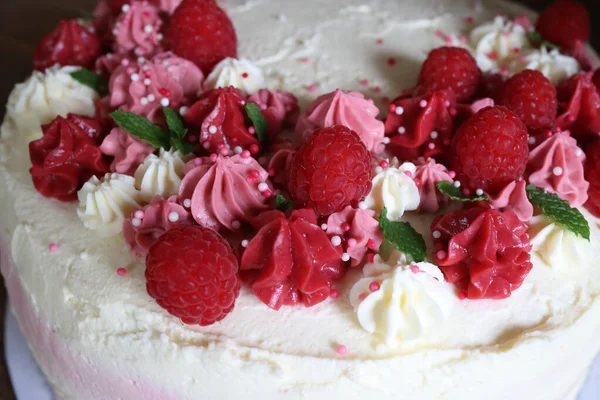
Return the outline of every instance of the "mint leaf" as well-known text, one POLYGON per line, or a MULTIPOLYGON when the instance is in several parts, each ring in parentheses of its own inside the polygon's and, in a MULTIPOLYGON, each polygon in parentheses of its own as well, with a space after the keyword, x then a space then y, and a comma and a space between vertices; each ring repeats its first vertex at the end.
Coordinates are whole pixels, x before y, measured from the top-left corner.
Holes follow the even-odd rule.
POLYGON ((387 215, 387 210, 385 207, 381 213, 379 219, 379 227, 387 241, 393 244, 403 253, 411 257, 416 262, 420 262, 425 261, 427 256, 425 240, 422 235, 417 232, 408 222, 393 222, 388 220, 387 215))
POLYGON ((175 137, 171 137, 171 141, 173 145, 178 151, 182 153, 182 155, 186 155, 191 153, 195 151, 196 147, 196 146, 190 143, 186 142, 184 142, 180 139, 175 137))
POLYGON ((276 209, 281 211, 284 212, 288 210, 290 208, 295 206, 295 204, 293 201, 289 200, 284 196, 280 194, 279 193, 276 197, 276 209))
POLYGON ((71 73, 71 77, 80 83, 91 88, 97 92, 101 95, 105 95, 108 94, 108 82, 100 75, 92 71, 85 68, 82 68, 79 70, 71 73))
POLYGON ((590 228, 588 222, 577 208, 572 208, 568 201, 560 199, 557 194, 547 192, 531 184, 526 187, 527 194, 530 201, 537 207, 541 209, 544 215, 578 235, 590 241, 590 228))
POLYGON ((86 20, 90 21, 95 19, 93 13, 87 10, 81 9, 80 12, 80 18, 86 20))
POLYGON ((436 186, 440 192, 448 197, 452 200, 467 202, 471 202, 482 201, 488 200, 488 196, 484 194, 480 195, 472 196, 466 196, 459 188, 454 186, 451 182, 447 181, 440 181, 436 186))
POLYGON ((184 125, 183 121, 180 116, 176 111, 171 108, 166 107, 162 109, 165 116, 167 125, 173 137, 180 139, 184 139, 188 132, 184 125))
POLYGON ((251 120, 256 131, 256 135, 260 143, 263 143, 267 141, 267 130, 268 126, 267 122, 262 113, 259 106, 256 103, 248 102, 245 107, 246 112, 250 120, 251 120))
POLYGON ((558 45, 543 39, 542 35, 539 32, 535 31, 531 31, 527 33, 527 37, 528 39, 533 45, 537 46, 546 47, 551 50, 556 49, 560 49, 560 46, 558 45))
POLYGON ((110 115, 117 125, 133 136, 149 143, 156 148, 164 148, 165 150, 169 150, 171 146, 168 134, 159 126, 154 124, 146 118, 130 112, 116 111, 110 114, 110 115))

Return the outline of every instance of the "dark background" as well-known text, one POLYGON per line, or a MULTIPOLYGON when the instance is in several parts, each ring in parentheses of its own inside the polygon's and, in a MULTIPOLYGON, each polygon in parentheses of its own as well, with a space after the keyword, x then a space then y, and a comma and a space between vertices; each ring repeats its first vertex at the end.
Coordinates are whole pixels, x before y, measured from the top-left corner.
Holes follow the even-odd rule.
MULTIPOLYGON (((0 115, 4 115, 4 106, 6 99, 14 84, 25 79, 31 73, 31 56, 38 41, 44 34, 53 30, 59 20, 79 16, 79 10, 92 10, 97 0, 0 0, 0 53, 2 60, 0 64, 0 115)), ((7 400, 15 399, 4 362, 3 323, 6 297, 3 285, 0 281, 0 400, 7 400)), ((592 14, 592 43, 595 49, 600 49, 600 0, 583 0, 592 14), (599 26, 594 26, 594 22, 598 22, 599 26)), ((523 0, 518 2, 528 5, 535 9, 540 10, 553 2, 550 0, 523 0)), ((285 0, 289 1, 303 1, 301 0, 285 0)))

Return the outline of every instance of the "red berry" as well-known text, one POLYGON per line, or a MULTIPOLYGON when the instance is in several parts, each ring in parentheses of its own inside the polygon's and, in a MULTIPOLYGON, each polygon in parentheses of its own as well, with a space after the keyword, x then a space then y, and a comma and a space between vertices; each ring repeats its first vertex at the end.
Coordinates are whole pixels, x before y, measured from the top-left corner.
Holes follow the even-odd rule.
POLYGON ((481 73, 474 58, 471 55, 468 50, 456 47, 441 47, 431 51, 422 66, 419 78, 419 85, 432 90, 437 90, 452 89, 456 95, 457 102, 466 102, 472 99, 479 87, 481 78, 481 73))
POLYGON ((586 8, 582 3, 572 0, 559 0, 545 9, 540 16, 536 25, 536 29, 542 36, 546 40, 558 45, 568 48, 574 47, 577 42, 586 42, 590 36, 590 15, 586 8))
POLYGON ((597 141, 588 146, 586 153, 587 158, 585 164, 585 178, 589 183, 590 185, 588 189, 588 200, 584 206, 594 215, 600 218, 600 141, 597 141))
POLYGON ((62 20, 56 29, 44 37, 39 43, 35 51, 33 60, 34 68, 41 71, 56 64, 81 66, 88 67, 92 66, 101 53, 101 44, 97 34, 82 26, 77 20, 62 20))
POLYGON ((340 211, 350 204, 355 205, 368 194, 371 188, 372 170, 372 158, 369 151, 355 132, 346 127, 338 125, 330 128, 318 129, 293 157, 289 173, 289 191, 292 197, 300 207, 309 206, 314 207, 318 214, 325 216, 340 211))
POLYGON ((467 120, 456 133, 451 144, 450 159, 451 169, 456 170, 456 180, 460 181, 463 186, 472 190, 481 189, 490 194, 495 194, 509 183, 522 177, 525 170, 529 155, 528 142, 528 133, 525 126, 515 113, 504 107, 498 106, 484 108, 467 120))
POLYGON ((240 281, 238 275, 238 261, 230 246, 219 234, 212 230, 194 226, 173 229, 162 235, 150 249, 146 261, 146 269, 145 273, 147 292, 163 308, 186 324, 210 325, 221 320, 233 310, 240 288, 240 281))
POLYGON ((510 78, 504 85, 499 102, 502 105, 515 112, 528 128, 532 130, 552 127, 556 118, 557 112, 557 94, 556 90, 552 84, 541 72, 532 70, 525 70, 510 78))
POLYGON ((204 71, 207 75, 217 63, 227 57, 237 57, 237 37, 232 22, 224 11, 218 7, 214 0, 184 0, 171 17, 170 26, 167 36, 167 42, 174 53, 193 62, 204 71))

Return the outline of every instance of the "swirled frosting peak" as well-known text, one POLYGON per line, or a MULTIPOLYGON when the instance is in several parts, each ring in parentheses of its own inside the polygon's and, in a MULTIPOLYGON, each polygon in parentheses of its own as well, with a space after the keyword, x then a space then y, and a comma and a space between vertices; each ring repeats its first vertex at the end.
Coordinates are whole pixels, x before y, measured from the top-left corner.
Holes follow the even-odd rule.
POLYGON ((524 179, 520 181, 514 181, 510 183, 496 195, 489 195, 489 205, 493 208, 502 211, 511 211, 523 222, 527 222, 532 218, 534 210, 532 205, 528 198, 526 190, 527 183, 524 179))
POLYGON ((448 170, 443 164, 437 163, 433 158, 428 158, 427 160, 423 159, 418 160, 416 164, 416 169, 414 179, 419 190, 420 202, 418 210, 425 213, 434 213, 447 204, 448 198, 440 193, 436 186, 438 182, 446 181, 453 182, 453 178, 449 174, 448 170))
POLYGON ((108 136, 104 140, 100 148, 103 154, 114 157, 110 167, 113 172, 129 175, 133 175, 138 167, 143 163, 147 156, 153 153, 155 149, 152 145, 133 136, 121 128, 117 127, 112 129, 108 136))
POLYGON ((213 161, 209 158, 202 158, 191 160, 186 166, 187 171, 180 186, 179 199, 181 204, 189 204, 193 217, 199 225, 211 229, 218 230, 224 227, 230 230, 239 230, 241 222, 249 222, 260 212, 268 208, 268 198, 272 193, 273 189, 268 179, 269 175, 253 157, 242 155, 236 155, 232 157, 219 156, 213 161))
POLYGON ((300 117, 295 128, 295 143, 299 145, 305 142, 312 134, 315 129, 340 125, 344 125, 357 133, 370 151, 374 154, 383 152, 384 124, 376 118, 379 113, 379 109, 374 104, 372 100, 365 99, 363 95, 357 92, 345 92, 338 89, 335 91, 318 97, 300 117))
POLYGON ((577 141, 566 132, 557 132, 530 152, 526 173, 530 183, 551 193, 556 193, 561 199, 569 201, 572 207, 580 207, 587 201, 588 197, 587 191, 590 184, 584 179, 584 169, 585 153, 577 146, 577 141))
POLYGON ((121 232, 122 228, 123 222, 133 211, 140 208, 141 198, 141 193, 135 189, 133 177, 119 174, 106 174, 101 181, 94 176, 87 182, 83 186, 78 192, 79 206, 77 213, 83 224, 87 228, 95 231, 102 236, 114 236, 121 232))
POLYGON ((237 88, 248 94, 255 94, 260 89, 265 87, 265 81, 261 69, 246 59, 239 59, 228 57, 222 60, 213 68, 212 72, 208 75, 204 84, 205 89, 212 89, 232 86, 237 88))
POLYGON ((562 80, 571 76, 579 72, 580 68, 578 61, 574 58, 563 54, 557 49, 551 50, 544 46, 539 49, 532 49, 521 57, 511 63, 509 70, 515 73, 519 72, 525 69, 538 70, 543 74, 555 85, 559 84, 562 80))
POLYGON ((126 54, 137 57, 150 57, 161 52, 162 28, 163 23, 160 14, 160 9, 156 6, 147 2, 134 1, 118 18, 114 25, 113 32, 115 39, 113 46, 115 53, 126 54))
POLYGON ((178 194, 182 176, 184 175, 184 161, 185 157, 178 151, 173 150, 169 151, 161 149, 159 155, 152 154, 148 155, 144 161, 137 169, 135 173, 136 188, 140 190, 146 201, 150 201, 155 196, 161 196, 166 198, 178 194))
POLYGON ((365 200, 367 207, 379 213, 387 207, 388 217, 391 221, 398 221, 406 211, 416 210, 420 204, 420 196, 419 189, 413 178, 416 172, 416 165, 407 162, 398 167, 390 166, 381 170, 372 180, 373 185, 371 191, 365 200))
POLYGON ((248 101, 256 103, 260 108, 267 122, 269 135, 273 139, 285 128, 294 127, 298 120, 299 114, 298 100, 293 94, 277 90, 271 91, 267 89, 261 89, 255 94, 249 97, 248 101))
POLYGON ((432 264, 425 262, 407 265, 400 261, 395 265, 388 265, 377 255, 373 264, 369 264, 364 268, 371 273, 356 283, 351 290, 350 299, 356 311, 359 323, 366 331, 377 335, 388 345, 393 345, 402 341, 419 339, 442 325, 449 316, 453 308, 457 303, 457 297, 452 286, 446 282, 439 268, 432 264))

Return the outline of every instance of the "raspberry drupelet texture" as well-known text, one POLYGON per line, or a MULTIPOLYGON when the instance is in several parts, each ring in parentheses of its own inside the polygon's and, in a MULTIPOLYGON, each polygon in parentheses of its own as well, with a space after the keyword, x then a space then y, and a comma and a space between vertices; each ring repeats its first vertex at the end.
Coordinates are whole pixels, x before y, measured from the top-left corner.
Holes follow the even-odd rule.
POLYGON ((480 189, 490 194, 495 194, 509 183, 519 179, 523 176, 529 156, 528 141, 528 133, 525 126, 515 113, 502 106, 484 108, 474 115, 462 125, 453 138, 449 159, 451 168, 456 171, 456 180, 460 181, 464 188, 473 191, 480 189))
POLYGON ((215 231, 199 227, 185 227, 171 230, 166 233, 150 248, 146 261, 146 285, 148 293, 163 308, 186 324, 210 325, 221 320, 233 310, 240 288, 240 281, 238 277, 238 261, 229 244, 215 231))
POLYGON ((563 47, 568 48, 575 47, 577 42, 586 42, 590 36, 590 15, 586 8, 582 3, 572 0, 559 0, 545 9, 539 18, 536 25, 536 29, 542 36, 546 40, 563 47))
POLYGON ((369 151, 355 132, 346 127, 338 125, 331 128, 317 129, 310 138, 299 150, 292 159, 289 176, 289 192, 296 203, 302 207, 307 206, 313 207, 319 215, 326 216, 342 210, 349 205, 357 205, 370 191, 372 184, 372 157, 369 151))
POLYGON ((419 85, 431 90, 441 90, 450 89, 454 91, 457 102, 467 102, 473 98, 479 88, 481 80, 481 72, 478 67, 477 63, 468 50, 456 47, 441 47, 431 51, 422 66, 419 77, 419 85))

